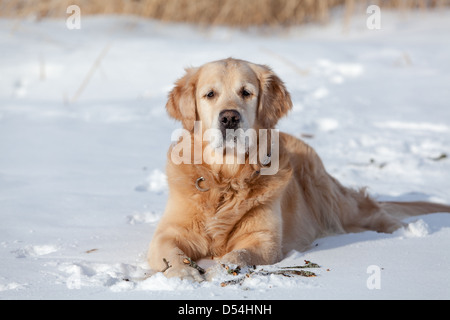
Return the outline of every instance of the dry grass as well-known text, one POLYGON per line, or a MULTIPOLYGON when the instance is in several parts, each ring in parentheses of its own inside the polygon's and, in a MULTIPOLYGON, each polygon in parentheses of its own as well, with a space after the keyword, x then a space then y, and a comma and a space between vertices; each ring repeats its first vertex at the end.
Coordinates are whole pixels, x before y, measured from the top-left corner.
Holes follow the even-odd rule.
POLYGON ((7 17, 18 17, 35 16, 40 19, 47 17, 67 17, 66 8, 73 4, 80 6, 82 15, 103 14, 123 14, 147 17, 163 21, 186 22, 208 25, 225 25, 237 27, 246 27, 254 25, 269 25, 286 26, 300 24, 307 22, 326 22, 332 10, 338 6, 344 6, 346 18, 354 12, 359 11, 363 12, 371 4, 378 4, 381 8, 388 7, 403 10, 414 8, 424 9, 434 7, 441 7, 450 5, 450 0, 314 0, 101 0, 0 0, 0 16, 7 17))

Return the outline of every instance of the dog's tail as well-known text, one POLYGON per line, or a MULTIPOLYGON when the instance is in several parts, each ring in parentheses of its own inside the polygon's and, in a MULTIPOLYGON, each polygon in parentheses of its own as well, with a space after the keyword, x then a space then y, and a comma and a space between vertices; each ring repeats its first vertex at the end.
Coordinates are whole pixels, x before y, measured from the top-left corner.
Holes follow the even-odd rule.
POLYGON ((407 217, 433 213, 450 213, 450 206, 441 204, 426 202, 379 202, 380 207, 391 215, 396 217, 402 219, 407 217))

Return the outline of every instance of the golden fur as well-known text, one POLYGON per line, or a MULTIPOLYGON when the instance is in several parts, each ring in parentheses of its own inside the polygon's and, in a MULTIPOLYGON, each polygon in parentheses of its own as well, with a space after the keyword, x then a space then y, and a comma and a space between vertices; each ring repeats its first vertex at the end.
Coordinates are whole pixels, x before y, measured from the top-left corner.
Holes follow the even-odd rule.
MULTIPOLYGON (((167 175, 170 192, 166 209, 152 240, 148 255, 150 267, 156 271, 164 271, 166 275, 199 280, 203 279, 198 270, 182 262, 187 257, 194 260, 213 257, 224 263, 243 265, 255 265, 274 264, 291 250, 306 250, 315 239, 332 234, 370 230, 381 232, 392 232, 403 225, 401 220, 404 216, 435 212, 450 212, 450 206, 426 203, 378 203, 365 194, 364 190, 356 191, 344 187, 326 172, 321 160, 312 148, 302 141, 289 135, 280 132, 279 147, 279 171, 273 175, 260 175, 261 164, 207 164, 174 164, 169 157, 167 165, 167 175), (202 185, 210 190, 204 192, 196 189, 196 179, 203 177, 202 185)), ((240 111, 248 125, 256 129, 271 129, 292 107, 290 96, 283 83, 268 67, 234 59, 227 59, 210 63, 198 68, 187 69, 185 76, 178 80, 170 94, 166 107, 170 116, 182 122, 184 128, 192 132, 195 120, 202 120, 208 128, 214 125, 214 117, 222 110, 231 108, 240 111), (245 99, 234 93, 240 86, 251 87, 251 96, 245 99), (204 98, 209 87, 218 91, 212 99, 204 98), (250 109, 255 115, 249 114, 250 109)))

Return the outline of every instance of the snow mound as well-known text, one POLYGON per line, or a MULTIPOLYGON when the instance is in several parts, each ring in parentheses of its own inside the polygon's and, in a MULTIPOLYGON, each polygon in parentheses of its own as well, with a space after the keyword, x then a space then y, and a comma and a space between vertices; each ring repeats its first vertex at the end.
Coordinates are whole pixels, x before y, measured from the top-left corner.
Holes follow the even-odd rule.
POLYGON ((123 263, 110 264, 104 263, 82 262, 78 262, 76 263, 62 263, 58 269, 64 274, 60 276, 60 283, 64 283, 70 289, 80 289, 83 287, 108 287, 110 290, 115 292, 127 290, 134 288, 134 282, 130 279, 137 278, 142 278, 145 272, 139 267, 123 263))
POLYGON ((177 278, 166 278, 165 275, 159 272, 142 281, 136 284, 136 290, 153 291, 176 291, 193 290, 200 287, 204 285, 203 284, 186 280, 184 280, 177 278))
POLYGON ((25 288, 25 286, 21 284, 14 282, 10 282, 12 283, 4 284, 0 284, 0 292, 3 291, 12 290, 21 289, 25 288))
POLYGON ((132 225, 139 224, 150 224, 159 221, 160 217, 161 217, 161 213, 155 212, 151 211, 153 212, 136 213, 127 217, 128 223, 132 225))
POLYGON ((394 233, 402 238, 419 238, 428 236, 430 232, 430 229, 427 223, 421 219, 418 220, 410 223, 405 227, 398 230, 394 233))
POLYGON ((142 191, 161 192, 166 191, 168 188, 167 179, 166 174, 157 169, 154 169, 150 175, 148 177, 145 183, 138 186, 136 188, 137 191, 142 191))
POLYGON ((58 251, 58 247, 54 245, 30 245, 13 251, 16 255, 17 258, 36 257, 45 255, 56 252, 58 251))

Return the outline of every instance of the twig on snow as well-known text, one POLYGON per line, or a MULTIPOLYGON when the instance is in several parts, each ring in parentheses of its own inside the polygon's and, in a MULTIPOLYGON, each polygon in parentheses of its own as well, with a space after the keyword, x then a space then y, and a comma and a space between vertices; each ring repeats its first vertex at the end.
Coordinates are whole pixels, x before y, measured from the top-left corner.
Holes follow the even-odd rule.
MULTIPOLYGON (((251 277, 255 275, 258 276, 281 275, 285 277, 299 276, 306 277, 316 277, 316 274, 313 272, 305 270, 294 270, 300 268, 321 268, 318 264, 305 260, 305 265, 303 266, 281 267, 281 270, 268 271, 263 269, 256 271, 256 266, 253 266, 253 269, 249 270, 245 275, 240 277, 222 282, 221 285, 223 287, 230 285, 241 285, 246 279, 251 277)), ((238 275, 240 271, 240 268, 232 269, 228 266, 222 265, 228 272, 229 274, 238 275), (238 272, 235 271, 238 270, 238 272)))
POLYGON ((296 269, 301 268, 299 269, 306 268, 319 268, 321 267, 317 264, 307 260, 303 260, 305 261, 305 265, 301 266, 295 266, 281 267, 281 269, 296 269))
POLYGON ((188 257, 187 257, 183 259, 183 263, 192 267, 196 269, 201 273, 199 274, 205 274, 205 270, 199 266, 198 265, 195 261, 188 257))

